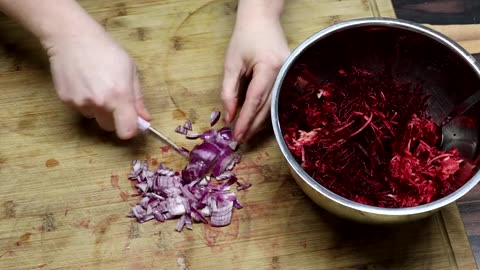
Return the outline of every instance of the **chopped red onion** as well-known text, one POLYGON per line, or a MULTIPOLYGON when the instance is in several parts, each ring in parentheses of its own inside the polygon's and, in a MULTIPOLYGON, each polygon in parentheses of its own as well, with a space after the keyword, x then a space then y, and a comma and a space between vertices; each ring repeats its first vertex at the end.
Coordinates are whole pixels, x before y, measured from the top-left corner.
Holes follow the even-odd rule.
POLYGON ((196 200, 195 196, 191 193, 187 185, 183 186, 180 186, 180 190, 181 189, 184 196, 189 199, 194 201, 196 200))
POLYGON ((147 183, 143 182, 144 183, 140 183, 135 186, 140 189, 143 193, 147 193, 146 192, 148 185, 147 183))
POLYGON ((213 208, 211 219, 211 225, 214 226, 225 226, 231 223, 231 219, 233 207, 233 202, 231 201, 224 201, 222 202, 216 202, 212 205, 215 205, 215 208, 213 208))
POLYGON ((136 173, 140 171, 141 167, 141 161, 137 160, 134 160, 133 163, 133 173, 136 173))
MULTIPOLYGON (((234 152, 238 143, 233 140, 233 134, 231 128, 223 128, 219 130, 210 129, 202 133, 196 134, 186 134, 193 129, 191 123, 188 119, 183 126, 178 126, 176 131, 186 135, 186 139, 201 139, 203 142, 195 146, 192 151, 182 148, 183 153, 188 157, 189 162, 180 172, 176 172, 161 163, 157 169, 150 171, 148 161, 133 160, 132 165, 132 170, 129 175, 129 179, 138 181, 135 187, 143 198, 137 205, 133 207, 128 217, 136 218, 137 222, 144 222, 154 219, 160 222, 171 219, 178 218, 176 230, 180 232, 186 227, 191 230, 193 221, 200 222, 214 226, 224 226, 230 224, 233 210, 243 208, 236 195, 229 190, 233 184, 237 183, 237 191, 249 188, 252 184, 239 184, 236 175, 231 171, 240 160, 240 156, 234 152), (210 181, 210 175, 214 176, 219 183, 210 181)), ((210 121, 212 126, 220 119, 220 112, 212 112, 210 121)))
POLYGON ((235 157, 235 156, 231 150, 225 152, 221 155, 219 156, 217 161, 213 168, 212 169, 212 175, 216 177, 217 177, 225 172, 229 165, 234 161, 235 157))
POLYGON ((184 129, 190 131, 192 131, 192 124, 190 120, 188 119, 187 119, 183 126, 184 129))
POLYGON ((250 183, 247 184, 244 184, 237 186, 237 190, 239 191, 247 189, 253 185, 250 183))
POLYGON ((192 220, 191 216, 185 215, 185 225, 187 229, 191 230, 193 229, 192 226, 192 220))
POLYGON ((233 206, 237 209, 242 209, 243 207, 243 206, 237 199, 233 201, 233 206))
POLYGON ((210 116, 210 126, 214 126, 218 121, 220 119, 221 113, 218 111, 213 111, 210 116))
POLYGON ((238 143, 237 141, 231 141, 233 142, 229 143, 228 147, 229 145, 230 148, 231 149, 234 151, 236 150, 238 143))
POLYGON ((204 132, 200 137, 201 139, 205 141, 209 141, 215 139, 217 135, 218 134, 216 130, 211 129, 209 130, 204 132))
POLYGON ((230 179, 236 175, 231 172, 228 171, 224 172, 216 177, 217 181, 222 181, 230 179))
POLYGON ((196 133, 189 133, 191 134, 187 134, 186 137, 188 139, 192 140, 200 138, 202 134, 196 133))
POLYGON ((232 160, 230 164, 227 165, 226 170, 229 171, 234 170, 232 169, 236 166, 235 165, 239 163, 241 159, 241 156, 239 155, 235 155, 233 160, 232 160))
POLYGON ((180 153, 185 156, 188 156, 189 152, 189 150, 183 147, 180 149, 180 153))
POLYGON ((185 224, 186 218, 185 219, 186 215, 182 215, 180 219, 179 219, 177 223, 176 230, 179 232, 181 232, 185 224))
POLYGON ((207 206, 203 208, 202 207, 201 214, 208 217, 211 216, 210 208, 207 206))
POLYGON ((178 134, 186 135, 188 132, 188 130, 187 130, 182 126, 179 125, 175 130, 175 132, 180 133, 178 134))

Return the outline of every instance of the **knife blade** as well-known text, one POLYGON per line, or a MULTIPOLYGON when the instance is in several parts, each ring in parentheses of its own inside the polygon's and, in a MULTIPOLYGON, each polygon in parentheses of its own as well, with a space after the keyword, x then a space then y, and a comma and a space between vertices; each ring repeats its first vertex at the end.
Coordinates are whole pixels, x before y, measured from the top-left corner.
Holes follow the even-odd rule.
POLYGON ((149 131, 165 142, 169 145, 175 150, 182 155, 186 157, 188 157, 188 150, 184 149, 185 148, 180 147, 165 135, 156 129, 152 127, 150 122, 147 121, 140 117, 138 117, 137 120, 137 124, 139 129, 145 132, 149 131))

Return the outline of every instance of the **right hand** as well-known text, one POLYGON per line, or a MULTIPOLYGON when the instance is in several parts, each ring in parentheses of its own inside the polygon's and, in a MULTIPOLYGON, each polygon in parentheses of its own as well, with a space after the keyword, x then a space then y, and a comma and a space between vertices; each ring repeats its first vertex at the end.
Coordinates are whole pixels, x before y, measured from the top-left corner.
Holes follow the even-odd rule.
POLYGON ((103 29, 97 29, 93 31, 78 31, 81 33, 63 37, 59 40, 50 41, 46 47, 49 58, 55 88, 60 99, 67 104, 77 109, 86 117, 95 118, 101 128, 108 131, 116 131, 117 136, 121 139, 129 139, 137 135, 137 116, 141 117, 148 121, 150 117, 143 102, 138 75, 135 63, 125 50, 103 29))

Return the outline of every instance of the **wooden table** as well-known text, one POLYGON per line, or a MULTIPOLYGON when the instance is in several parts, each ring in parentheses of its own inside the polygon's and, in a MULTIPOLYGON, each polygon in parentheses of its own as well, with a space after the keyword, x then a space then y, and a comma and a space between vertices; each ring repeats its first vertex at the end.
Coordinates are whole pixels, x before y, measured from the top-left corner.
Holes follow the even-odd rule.
MULTIPOLYGON (((47 61, 30 36, 7 19, 3 17, 0 22, 1 37, 0 66, 0 80, 2 87, 0 98, 0 173, 3 185, 0 191, 0 204, 4 211, 0 215, 0 269, 319 269, 477 269, 457 206, 451 205, 427 220, 393 227, 375 227, 356 224, 340 220, 314 205, 299 189, 290 175, 271 133, 242 148, 243 160, 235 170, 240 179, 253 183, 252 189, 237 193, 245 208, 234 212, 231 225, 219 229, 195 223, 192 231, 174 232, 176 221, 139 224, 125 216, 139 199, 128 195, 135 192, 126 177, 133 159, 155 159, 179 170, 185 162, 172 151, 164 151, 162 143, 148 136, 125 143, 98 129, 95 123, 83 119, 60 103, 52 87, 47 61)), ((177 142, 191 149, 195 142, 187 142, 172 130, 187 118, 193 119, 195 130, 207 129, 210 110, 221 108, 219 89, 222 77, 223 55, 233 26, 236 2, 224 0, 212 1, 203 0, 165 1, 140 0, 106 1, 82 0, 81 4, 119 40, 138 62, 147 105, 154 117, 153 124, 177 142)), ((291 48, 316 31, 337 21, 368 16, 395 16, 389 0, 297 0, 288 2, 283 22, 291 48)))

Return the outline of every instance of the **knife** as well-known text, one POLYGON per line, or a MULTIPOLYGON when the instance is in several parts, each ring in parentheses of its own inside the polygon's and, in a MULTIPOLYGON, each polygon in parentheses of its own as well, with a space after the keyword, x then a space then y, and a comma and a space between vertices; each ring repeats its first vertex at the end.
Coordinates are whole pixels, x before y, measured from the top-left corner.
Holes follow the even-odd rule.
POLYGON ((182 147, 180 147, 171 140, 165 135, 156 129, 151 126, 150 122, 147 121, 140 117, 138 117, 137 120, 137 124, 139 129, 145 132, 149 131, 154 134, 168 144, 175 150, 182 155, 186 157, 188 157, 189 151, 182 147))

